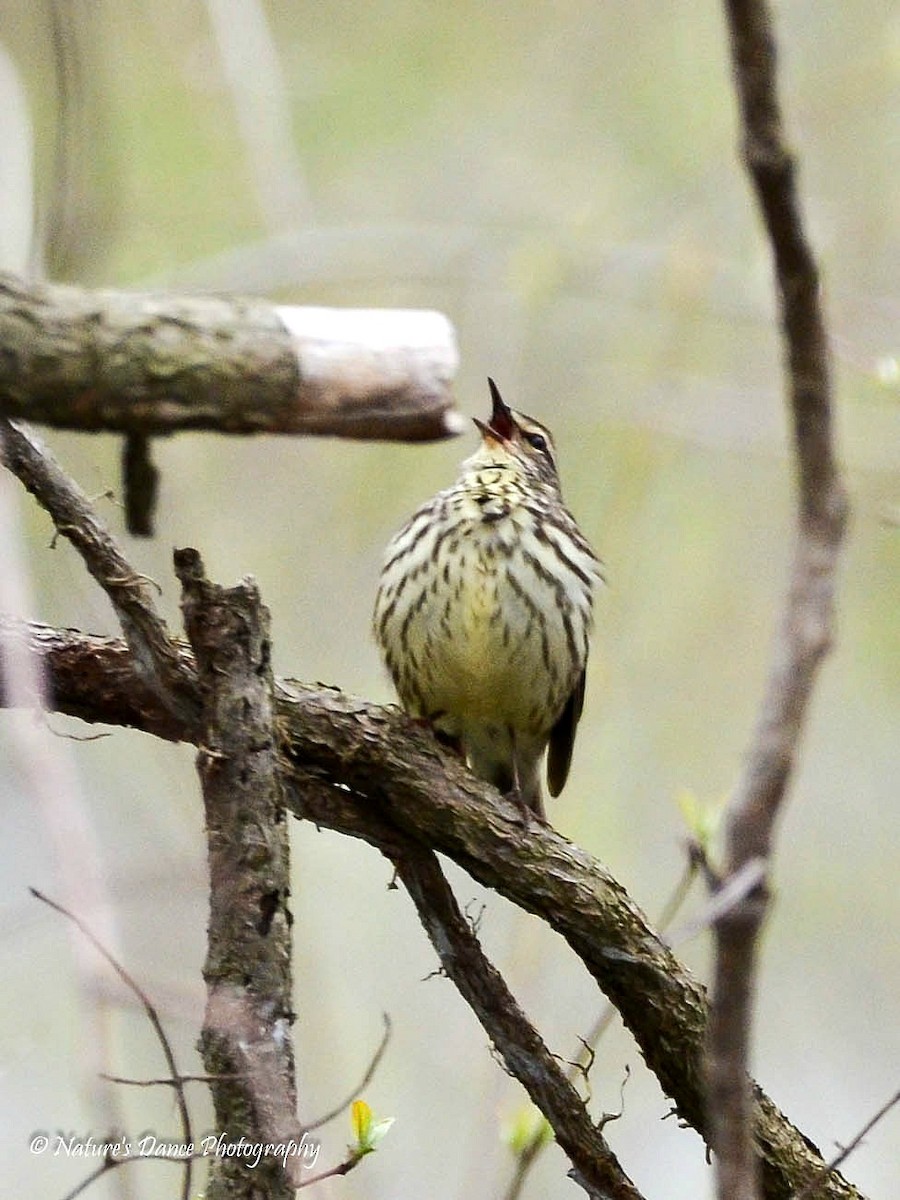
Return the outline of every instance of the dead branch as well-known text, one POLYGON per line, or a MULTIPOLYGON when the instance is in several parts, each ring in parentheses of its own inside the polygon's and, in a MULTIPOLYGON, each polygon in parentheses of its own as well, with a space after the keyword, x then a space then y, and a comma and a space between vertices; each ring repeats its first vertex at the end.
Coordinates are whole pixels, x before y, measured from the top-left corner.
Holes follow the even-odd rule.
MULTIPOLYGON (((397 709, 375 706, 332 689, 276 681, 276 717, 285 748, 285 801, 298 817, 373 843, 369 819, 373 811, 417 841, 452 858, 479 881, 545 921, 565 938, 618 1010, 681 1117, 706 1135, 702 1062, 707 1013, 703 990, 662 942, 624 890, 599 862, 546 826, 532 826, 525 834, 517 809, 480 781, 397 709)), ((199 727, 177 723, 140 679, 126 647, 119 641, 6 621, 1 623, 6 639, 18 637, 43 659, 51 706, 86 720, 136 727, 171 740, 198 741, 199 727)), ((759 1088, 754 1092, 757 1145, 763 1158, 765 1194, 771 1200, 785 1200, 813 1178, 820 1179, 824 1160, 759 1088)), ((862 1200, 859 1192, 836 1172, 819 1185, 822 1200, 862 1200)), ((188 646, 178 643, 186 665, 193 664, 188 646)))
POLYGON ((258 300, 93 291, 49 284, 30 284, 8 275, 0 276, 0 414, 61 428, 149 435, 201 429, 233 434, 276 433, 419 441, 449 437, 463 428, 449 390, 458 363, 454 332, 448 320, 437 312, 276 306, 258 300))
POLYGON ((585 1104, 564 1070, 520 1008, 499 972, 487 959, 472 928, 464 918, 434 852, 407 836, 393 837, 380 847, 393 864, 416 906, 420 919, 440 959, 443 969, 480 1020, 510 1074, 517 1078, 554 1130, 556 1139, 572 1163, 571 1175, 591 1197, 608 1200, 640 1200, 640 1194, 615 1157, 600 1128, 592 1123, 585 1104))
MULTIPOLYGON (((770 671, 753 738, 727 814, 727 860, 724 883, 755 864, 767 871, 774 824, 787 790, 817 669, 830 644, 835 580, 847 506, 833 451, 830 364, 816 264, 805 235, 795 181, 795 163, 786 146, 777 88, 775 43, 767 0, 725 0, 742 129, 744 162, 756 194, 773 252, 783 338, 786 346, 788 407, 792 418, 799 487, 797 523, 788 592, 777 633, 770 671)), ((766 878, 715 921, 716 952, 708 1052, 709 1108, 712 1144, 716 1154, 717 1193, 721 1200, 755 1200, 759 1193, 752 1101, 748 1070, 758 935, 769 904, 766 878)))
MULTIPOLYGON (((269 617, 252 580, 227 589, 208 582, 198 552, 186 548, 175 552, 185 624, 197 662, 201 710, 197 766, 204 798, 210 885, 210 911, 206 963, 207 1005, 200 1047, 209 1074, 218 1130, 263 1146, 300 1140, 291 1026, 294 1021, 292 987, 289 845, 274 732, 269 617)), ((272 1200, 291 1200, 301 1179, 282 1159, 266 1156, 252 1168, 240 1159, 215 1158, 206 1191, 210 1200, 251 1200, 263 1193, 272 1200)))

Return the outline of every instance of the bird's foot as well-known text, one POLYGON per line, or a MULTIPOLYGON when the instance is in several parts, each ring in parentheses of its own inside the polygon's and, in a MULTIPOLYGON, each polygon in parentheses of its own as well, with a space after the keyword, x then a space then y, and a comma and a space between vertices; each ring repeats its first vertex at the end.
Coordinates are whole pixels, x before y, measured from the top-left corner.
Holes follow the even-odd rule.
POLYGON ((518 808, 520 815, 523 829, 527 830, 533 822, 546 825, 547 821, 543 811, 533 808, 519 786, 515 785, 504 794, 506 798, 518 808))
POLYGON ((414 725, 429 730, 441 746, 453 752, 461 758, 465 757, 461 738, 441 730, 433 723, 436 718, 417 716, 410 718, 414 725))
POLYGON ((436 739, 443 747, 453 752, 459 757, 465 759, 465 754, 461 738, 444 732, 432 726, 433 733, 436 739))

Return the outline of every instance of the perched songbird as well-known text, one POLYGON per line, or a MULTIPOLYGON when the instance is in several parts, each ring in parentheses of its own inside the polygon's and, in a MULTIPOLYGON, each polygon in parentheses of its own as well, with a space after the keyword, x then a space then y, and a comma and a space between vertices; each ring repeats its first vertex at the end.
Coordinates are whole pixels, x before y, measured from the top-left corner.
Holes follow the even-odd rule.
POLYGON ((553 440, 545 426, 505 405, 493 381, 489 379, 493 408, 489 422, 475 421, 483 439, 479 450, 464 462, 457 482, 425 503, 388 544, 374 611, 374 632, 405 709, 464 752, 473 771, 543 819, 541 764, 548 745, 547 776, 550 795, 557 796, 567 780, 576 728, 582 710, 592 611, 592 591, 601 578, 599 561, 562 501, 553 440))

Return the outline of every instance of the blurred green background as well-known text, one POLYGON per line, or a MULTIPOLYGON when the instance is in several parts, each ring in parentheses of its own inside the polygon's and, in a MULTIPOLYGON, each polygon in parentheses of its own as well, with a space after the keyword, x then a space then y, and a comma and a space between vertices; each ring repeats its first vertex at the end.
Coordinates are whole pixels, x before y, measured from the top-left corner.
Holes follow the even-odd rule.
MULTIPOLYGON (((607 564, 585 714, 570 785, 550 810, 555 825, 606 862, 650 915, 659 911, 683 867, 685 827, 675 799, 684 789, 715 805, 733 785, 755 716, 789 551, 793 501, 768 253, 735 153, 735 119, 720 6, 631 1, 471 4, 124 0, 5 1, 0 8, 2 265, 91 285, 252 292, 297 303, 440 308, 455 322, 462 358, 456 393, 463 412, 485 414, 489 373, 512 403, 553 427, 568 501, 607 564), (32 184, 41 231, 29 250, 32 184)), ((821 675, 775 858, 776 903, 765 938, 754 1052, 755 1074, 777 1103, 827 1153, 848 1140, 900 1081, 900 621, 900 294, 900 13, 888 0, 779 5, 783 95, 812 236, 823 267, 839 398, 838 430, 854 510, 840 580, 838 642, 821 675)), ((95 874, 123 961, 157 1001, 186 1068, 201 1019, 205 908, 202 812, 191 751, 127 732, 80 743, 59 736, 97 732, 53 716, 44 725, 5 713, 1 721, 2 1173, 10 1196, 60 1196, 86 1174, 83 1165, 27 1152, 33 1131, 177 1133, 172 1098, 95 1084, 96 1070, 157 1077, 163 1065, 144 1018, 112 987, 100 987, 62 921, 27 897, 28 883, 61 897, 95 874), (41 801, 21 747, 32 738, 63 783, 41 801)), ((370 849, 295 825, 296 1031, 302 1116, 312 1120, 354 1087, 390 1013, 394 1039, 365 1099, 397 1121, 382 1149, 348 1177, 310 1191, 325 1198, 501 1197, 512 1167, 501 1132, 524 1098, 491 1057, 482 1030, 444 979, 407 899, 370 849)), ((194 544, 219 582, 253 573, 272 612, 276 671, 389 701, 368 624, 383 543, 417 503, 452 479, 475 434, 433 447, 189 436, 155 443, 164 482, 156 540, 129 543, 117 502, 98 501, 137 567, 161 582, 167 615, 178 624, 171 547, 194 544)), ((679 1127, 629 1037, 617 1026, 602 1041, 592 1079, 595 1111, 616 1110, 626 1063, 633 1071, 610 1143, 646 1196, 679 1200, 712 1194, 700 1139, 679 1127)), ((602 1001, 555 936, 453 870, 459 900, 487 904, 481 927, 485 945, 555 1052, 573 1055, 602 1001)), ((31 616, 97 632, 116 632, 106 601, 19 486, 6 486, 23 524, 19 551, 8 541, 5 570, 27 555, 31 616)), ((900 1112, 894 1112, 853 1156, 845 1171, 872 1198, 898 1195, 900 1112)), ((52 435, 53 449, 91 495, 119 487, 116 439, 52 435)), ((93 1189, 93 1196, 169 1197, 178 1185, 173 1167, 146 1164, 93 1189)), ((552 1199, 579 1195, 555 1146, 542 1159, 525 1194, 552 1199)), ((323 1130, 320 1166, 337 1163, 351 1134, 345 1119, 323 1130)), ((704 978, 710 947, 701 937, 682 952, 704 978)), ((197 1128, 211 1119, 197 1088, 197 1128)))

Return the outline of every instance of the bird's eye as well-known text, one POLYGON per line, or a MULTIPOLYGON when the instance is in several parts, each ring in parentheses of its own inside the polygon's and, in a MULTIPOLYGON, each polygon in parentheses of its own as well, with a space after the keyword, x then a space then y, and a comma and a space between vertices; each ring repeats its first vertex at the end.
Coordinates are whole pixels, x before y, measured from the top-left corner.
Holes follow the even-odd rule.
POLYGON ((535 449, 539 451, 544 452, 548 450, 548 444, 546 438, 541 434, 537 432, 527 432, 524 437, 530 445, 535 449))

